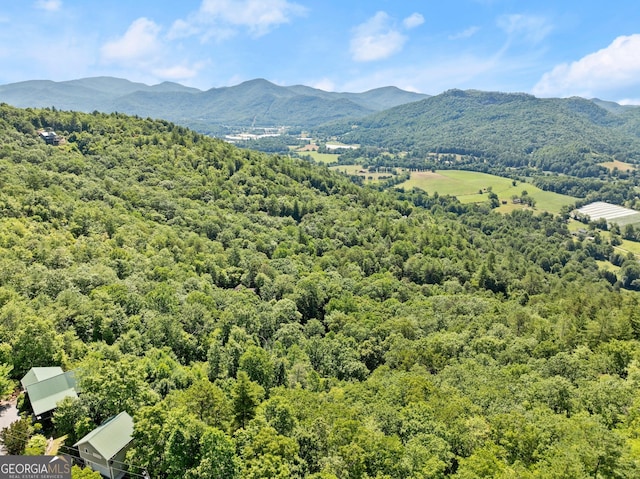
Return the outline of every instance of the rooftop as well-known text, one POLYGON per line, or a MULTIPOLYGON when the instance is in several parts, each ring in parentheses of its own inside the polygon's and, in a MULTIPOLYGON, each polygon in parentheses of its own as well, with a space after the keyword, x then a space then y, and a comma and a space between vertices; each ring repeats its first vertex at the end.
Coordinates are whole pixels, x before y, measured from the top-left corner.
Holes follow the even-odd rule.
POLYGON ((126 411, 119 414, 111 418, 78 441, 74 446, 78 447, 80 444, 88 443, 104 458, 108 460, 112 458, 121 450, 131 442, 133 431, 133 420, 126 411))

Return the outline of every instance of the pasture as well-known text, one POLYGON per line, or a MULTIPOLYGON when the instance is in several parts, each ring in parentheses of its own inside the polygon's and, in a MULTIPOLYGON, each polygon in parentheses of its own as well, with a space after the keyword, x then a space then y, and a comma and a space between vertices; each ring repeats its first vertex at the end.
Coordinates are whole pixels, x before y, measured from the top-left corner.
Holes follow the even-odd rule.
POLYGON ((435 172, 412 172, 410 180, 399 185, 406 189, 419 188, 431 194, 437 192, 441 195, 450 195, 455 196, 463 203, 478 203, 488 201, 488 194, 490 190, 497 194, 501 204, 497 211, 507 213, 516 209, 529 209, 526 205, 512 203, 512 197, 521 195, 524 190, 536 201, 535 210, 558 213, 562 206, 574 203, 576 198, 542 190, 531 184, 515 181, 511 179, 483 173, 459 170, 439 170, 435 172))
POLYGON ((636 169, 636 166, 632 164, 623 162, 618 160, 613 161, 600 163, 600 165, 612 171, 616 169, 620 171, 632 171, 636 169))
POLYGON ((339 154, 327 153, 320 153, 316 151, 298 151, 298 154, 302 157, 308 156, 312 158, 315 162, 323 164, 330 164, 337 163, 339 154))

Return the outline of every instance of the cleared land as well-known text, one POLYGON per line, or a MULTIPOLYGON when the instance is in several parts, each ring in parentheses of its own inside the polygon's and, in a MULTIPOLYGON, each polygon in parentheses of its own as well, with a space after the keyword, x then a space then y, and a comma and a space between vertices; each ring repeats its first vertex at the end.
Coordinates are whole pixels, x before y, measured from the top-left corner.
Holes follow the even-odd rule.
POLYGON ((608 162, 600 163, 600 165, 607 168, 611 171, 617 169, 620 171, 632 171, 636 169, 635 165, 634 165, 616 160, 608 162))
POLYGON ((398 186, 408 189, 416 187, 424 190, 431 194, 437 192, 442 195, 454 195, 463 203, 476 203, 488 201, 488 195, 489 189, 498 195, 501 205, 496 211, 508 212, 518 209, 528 209, 526 205, 512 203, 512 196, 521 196, 523 191, 527 192, 529 196, 535 199, 536 205, 534 209, 558 213, 562 206, 574 203, 576 198, 542 190, 531 184, 515 182, 511 179, 483 173, 459 170, 439 170, 435 172, 412 172, 410 180, 398 186))
POLYGON ((324 153, 319 153, 316 151, 298 151, 299 155, 303 157, 305 156, 309 156, 318 163, 328 164, 337 163, 339 154, 324 153))

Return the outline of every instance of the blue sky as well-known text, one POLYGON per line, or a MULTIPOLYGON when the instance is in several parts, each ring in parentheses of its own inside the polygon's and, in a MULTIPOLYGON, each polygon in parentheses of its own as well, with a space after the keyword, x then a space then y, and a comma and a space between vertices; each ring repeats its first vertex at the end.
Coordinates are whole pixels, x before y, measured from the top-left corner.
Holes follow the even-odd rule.
POLYGON ((435 95, 451 88, 528 92, 543 97, 584 96, 629 103, 640 103, 640 2, 636 0, 536 0, 403 0, 100 0, 2 0, 0 12, 0 84, 35 79, 64 80, 107 75, 151 84, 173 81, 203 89, 234 85, 257 77, 282 85, 303 84, 331 91, 362 91, 388 85, 435 95))

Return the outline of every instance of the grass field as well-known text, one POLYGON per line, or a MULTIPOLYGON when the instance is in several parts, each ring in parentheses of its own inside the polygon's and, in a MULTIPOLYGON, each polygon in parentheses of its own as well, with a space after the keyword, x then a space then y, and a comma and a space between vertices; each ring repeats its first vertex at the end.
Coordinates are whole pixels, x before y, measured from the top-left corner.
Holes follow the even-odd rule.
POLYGON ((297 153, 303 157, 308 155, 312 158, 318 163, 328 164, 337 163, 339 155, 338 154, 324 153, 319 153, 316 151, 301 151, 297 153))
POLYGON ((504 213, 519 209, 527 209, 525 205, 513 204, 511 198, 515 195, 520 196, 525 189, 530 196, 536 200, 535 210, 558 213, 562 206, 575 202, 576 198, 551 192, 543 191, 531 184, 518 182, 514 185, 511 179, 483 173, 458 170, 441 170, 434 172, 415 172, 411 174, 411 179, 399 186, 409 189, 416 187, 424 190, 431 194, 437 192, 442 195, 454 195, 463 203, 476 203, 488 201, 488 188, 498 195, 501 205, 497 210, 504 213), (507 204, 502 204, 505 200, 507 204))
POLYGON ((618 266, 613 265, 613 264, 608 261, 597 260, 598 267, 601 269, 613 272, 617 274, 622 269, 618 266))
POLYGON ((629 252, 633 253, 636 257, 640 256, 640 243, 634 241, 624 240, 619 246, 614 246, 615 249, 624 253, 629 253, 629 252))
POLYGON ((632 171, 636 169, 634 165, 616 160, 609 162, 600 163, 600 165, 605 167, 609 169, 609 170, 613 170, 616 168, 621 171, 632 171))

